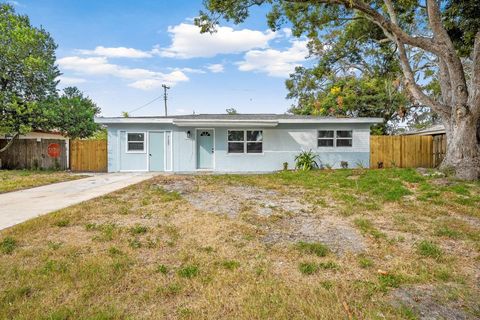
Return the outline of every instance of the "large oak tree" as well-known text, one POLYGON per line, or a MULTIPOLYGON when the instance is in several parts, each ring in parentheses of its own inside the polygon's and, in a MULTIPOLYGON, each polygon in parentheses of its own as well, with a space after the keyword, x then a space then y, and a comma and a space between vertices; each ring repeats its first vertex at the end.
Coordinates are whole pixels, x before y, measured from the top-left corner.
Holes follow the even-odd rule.
POLYGON ((480 145, 477 135, 477 131, 480 115, 480 38, 479 5, 477 0, 460 1, 412 0, 393 1, 388 0, 205 0, 206 12, 201 12, 196 21, 204 33, 213 31, 221 18, 238 23, 243 22, 249 15, 251 9, 256 6, 270 6, 271 10, 268 16, 269 26, 276 30, 281 23, 290 22, 295 36, 307 36, 311 41, 311 49, 318 45, 319 36, 330 29, 338 26, 341 21, 355 19, 359 17, 367 20, 382 30, 386 40, 395 45, 395 52, 402 71, 405 87, 419 104, 428 106, 438 114, 445 126, 447 138, 447 153, 441 166, 454 168, 458 177, 464 179, 478 179, 480 175, 480 145), (413 62, 411 52, 419 52, 427 56, 435 63, 438 81, 441 93, 438 97, 430 94, 419 80, 417 70, 412 67, 413 62))

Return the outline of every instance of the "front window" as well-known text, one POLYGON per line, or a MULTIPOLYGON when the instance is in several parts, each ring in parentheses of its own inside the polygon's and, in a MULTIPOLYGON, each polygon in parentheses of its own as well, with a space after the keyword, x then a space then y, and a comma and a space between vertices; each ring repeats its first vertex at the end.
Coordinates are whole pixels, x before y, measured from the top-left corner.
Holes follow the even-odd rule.
POLYGON ((228 153, 263 153, 263 130, 228 130, 228 153))
POLYGON ((319 130, 317 138, 317 147, 353 147, 353 130, 319 130))
POLYGON ((228 153, 244 153, 245 151, 245 138, 244 131, 236 130, 229 130, 228 133, 228 153))
POLYGON ((127 152, 144 152, 145 150, 145 133, 127 133, 127 152))
POLYGON ((350 130, 337 130, 336 133, 336 146, 339 147, 352 147, 352 131, 350 130))
POLYGON ((333 147, 334 145, 334 131, 332 130, 319 130, 318 133, 318 141, 317 143, 318 147, 333 147))

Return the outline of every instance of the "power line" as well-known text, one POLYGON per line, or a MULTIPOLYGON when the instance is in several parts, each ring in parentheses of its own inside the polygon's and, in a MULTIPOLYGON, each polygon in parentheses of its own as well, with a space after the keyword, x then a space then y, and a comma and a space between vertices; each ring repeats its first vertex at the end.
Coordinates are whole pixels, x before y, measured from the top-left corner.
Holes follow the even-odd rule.
POLYGON ((128 111, 129 114, 137 111, 147 106, 160 99, 161 98, 163 98, 163 95, 161 95, 157 97, 141 106, 134 109, 130 111, 128 111))

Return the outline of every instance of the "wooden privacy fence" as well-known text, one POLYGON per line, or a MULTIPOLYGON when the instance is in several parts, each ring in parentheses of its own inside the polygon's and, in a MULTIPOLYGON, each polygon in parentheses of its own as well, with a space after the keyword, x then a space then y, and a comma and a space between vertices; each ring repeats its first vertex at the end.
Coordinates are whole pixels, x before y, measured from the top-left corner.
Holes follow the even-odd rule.
MULTIPOLYGON (((47 169, 64 170, 68 168, 67 157, 67 152, 68 146, 65 144, 69 142, 61 139, 40 139, 16 139, 8 149, 0 154, 0 169, 47 169)), ((4 139, 0 139, 0 148, 4 147, 9 142, 4 139)))
POLYGON ((434 162, 433 141, 433 136, 371 136, 370 141, 370 168, 378 168, 382 166, 385 168, 394 167, 408 168, 423 167, 433 167, 437 164, 434 162))
POLYGON ((107 140, 70 140, 70 168, 72 171, 93 172, 107 172, 107 140))
POLYGON ((440 134, 438 135, 434 135, 433 138, 433 166, 436 167, 440 165, 446 153, 446 135, 444 134, 440 134))

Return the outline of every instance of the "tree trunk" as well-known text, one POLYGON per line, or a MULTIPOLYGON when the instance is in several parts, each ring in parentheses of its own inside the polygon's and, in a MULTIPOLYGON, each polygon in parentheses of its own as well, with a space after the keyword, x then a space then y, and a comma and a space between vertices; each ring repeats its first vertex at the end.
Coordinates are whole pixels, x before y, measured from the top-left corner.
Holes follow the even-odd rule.
POLYGON ((444 119, 444 125, 446 130, 447 148, 445 157, 440 167, 443 169, 451 168, 455 170, 456 177, 460 179, 471 180, 475 180, 480 178, 480 146, 477 135, 479 119, 470 113, 467 107, 462 106, 456 108, 450 119, 444 119))

